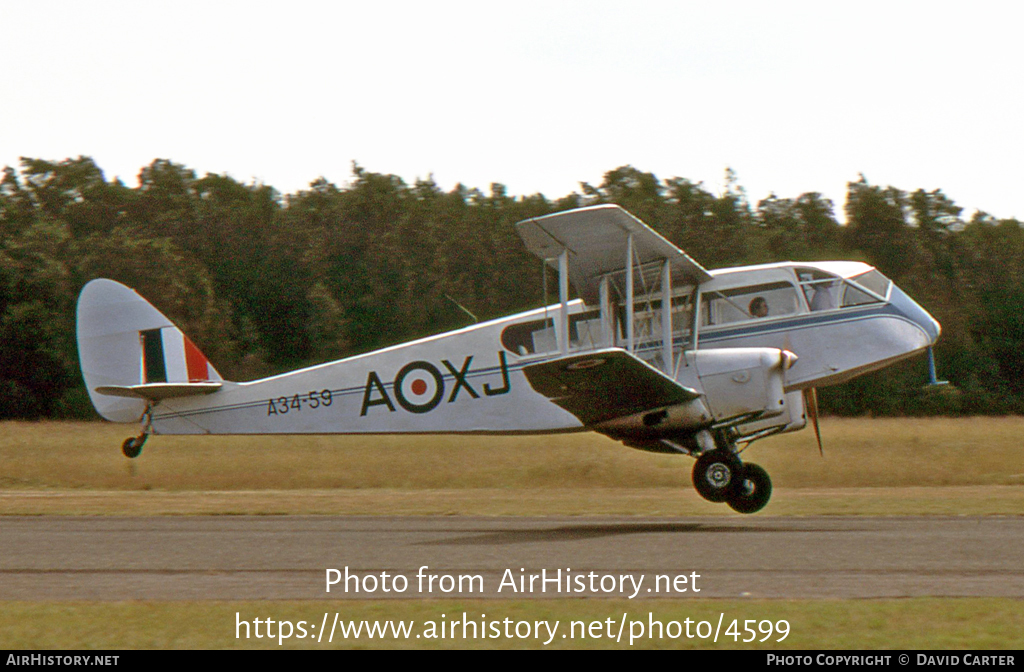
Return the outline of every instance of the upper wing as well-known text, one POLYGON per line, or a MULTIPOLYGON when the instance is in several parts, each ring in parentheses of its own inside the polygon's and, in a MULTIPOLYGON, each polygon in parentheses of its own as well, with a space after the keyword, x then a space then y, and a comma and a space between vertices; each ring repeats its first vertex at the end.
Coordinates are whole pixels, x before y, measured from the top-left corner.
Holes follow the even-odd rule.
POLYGON ((650 262, 669 260, 674 274, 696 283, 712 279, 707 270, 684 252, 618 205, 598 205, 554 214, 522 221, 517 224, 518 231, 528 249, 542 260, 555 259, 567 248, 570 255, 570 279, 582 299, 591 304, 598 297, 598 284, 602 275, 623 270, 626 264, 627 238, 632 235, 635 261, 640 265, 650 262))
POLYGON ((549 398, 554 403, 577 417, 583 424, 588 426, 649 410, 687 402, 700 397, 700 392, 679 384, 641 360, 621 349, 616 348, 563 357, 524 367, 524 372, 533 389, 549 398))

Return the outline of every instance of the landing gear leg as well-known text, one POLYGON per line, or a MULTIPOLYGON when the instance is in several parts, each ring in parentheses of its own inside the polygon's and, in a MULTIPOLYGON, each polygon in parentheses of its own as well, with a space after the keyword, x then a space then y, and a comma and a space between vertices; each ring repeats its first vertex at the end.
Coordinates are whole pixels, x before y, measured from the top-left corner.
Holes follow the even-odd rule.
POLYGON ((146 409, 142 417, 143 427, 139 436, 127 438, 122 445, 122 453, 129 458, 135 458, 139 456, 146 441, 152 430, 152 425, 151 406, 147 404, 146 409))

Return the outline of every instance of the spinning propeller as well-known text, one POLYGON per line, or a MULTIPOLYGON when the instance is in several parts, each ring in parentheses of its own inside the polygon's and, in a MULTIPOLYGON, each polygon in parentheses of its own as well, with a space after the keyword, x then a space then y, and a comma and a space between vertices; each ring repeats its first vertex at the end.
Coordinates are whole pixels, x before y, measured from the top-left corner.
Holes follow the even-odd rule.
POLYGON ((819 413, 817 394, 816 388, 808 388, 803 391, 805 407, 814 427, 820 454, 823 458, 823 449, 819 423, 818 417, 819 413))
MULTIPOLYGON (((819 421, 819 411, 817 393, 816 388, 807 388, 803 390, 805 409, 812 422, 815 432, 819 449, 819 453, 823 458, 823 447, 820 430, 819 421)), ((792 346, 789 335, 785 335, 783 348, 785 353, 792 350, 792 346)))

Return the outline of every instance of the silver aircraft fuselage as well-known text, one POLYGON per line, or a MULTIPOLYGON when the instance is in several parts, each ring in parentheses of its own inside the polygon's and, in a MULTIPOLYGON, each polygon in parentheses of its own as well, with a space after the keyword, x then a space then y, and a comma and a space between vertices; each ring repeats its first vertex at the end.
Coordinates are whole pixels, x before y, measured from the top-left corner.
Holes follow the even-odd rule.
MULTIPOLYGON (((569 319, 561 319, 562 303, 348 358, 248 383, 225 382, 216 395, 168 399, 152 408, 152 430, 159 434, 232 433, 548 433, 587 430, 580 420, 534 390, 523 373, 523 367, 564 356, 560 345, 565 338, 569 354, 611 347, 630 348, 624 332, 625 307, 597 310, 576 299, 564 304, 569 319), (568 338, 559 332, 570 324, 568 338)), ((687 364, 703 351, 740 348, 775 348, 795 353, 799 360, 786 372, 785 391, 793 403, 799 390, 841 382, 926 350, 939 337, 940 324, 901 290, 870 267, 856 262, 785 263, 711 271, 712 279, 698 285, 673 287, 672 363, 667 366, 657 306, 635 300, 632 353, 687 387, 700 387, 699 371, 687 364), (758 317, 744 312, 757 297, 766 298, 767 314, 758 317)), ((802 428, 794 411, 790 429, 802 428)), ((124 417, 139 417, 137 408, 124 417)))

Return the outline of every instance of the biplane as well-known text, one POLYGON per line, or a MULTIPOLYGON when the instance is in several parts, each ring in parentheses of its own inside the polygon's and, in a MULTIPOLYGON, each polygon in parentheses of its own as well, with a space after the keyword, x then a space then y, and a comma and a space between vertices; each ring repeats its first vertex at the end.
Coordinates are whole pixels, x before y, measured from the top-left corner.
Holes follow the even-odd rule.
POLYGON ((194 343, 156 308, 128 287, 108 279, 91 280, 82 290, 77 307, 77 337, 84 380, 95 409, 108 421, 141 424, 141 433, 124 441, 123 454, 136 458, 150 434, 374 434, 379 433, 524 434, 595 431, 639 450, 694 456, 693 483, 700 496, 746 514, 761 510, 771 497, 771 480, 762 467, 740 459, 740 452, 760 438, 817 424, 815 388, 845 381, 929 349, 941 333, 939 323, 878 270, 859 262, 789 262, 710 271, 624 209, 602 204, 518 222, 522 242, 557 277, 558 299, 540 308, 371 352, 250 382, 225 381, 194 343))

